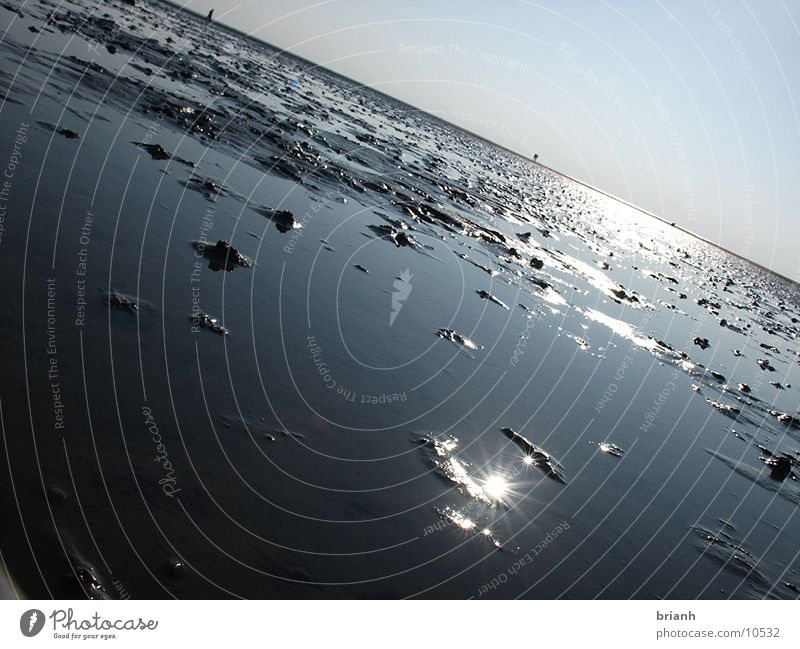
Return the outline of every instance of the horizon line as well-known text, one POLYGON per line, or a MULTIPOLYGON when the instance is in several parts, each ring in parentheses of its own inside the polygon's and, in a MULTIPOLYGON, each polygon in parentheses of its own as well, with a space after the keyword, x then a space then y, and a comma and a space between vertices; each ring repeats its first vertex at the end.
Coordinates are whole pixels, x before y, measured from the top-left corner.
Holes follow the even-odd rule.
POLYGON ((178 4, 178 0, 158 0, 211 25, 228 30, 244 38, 268 47, 283 55, 287 55, 304 63, 339 77, 356 86, 392 100, 445 125, 463 132, 483 142, 519 157, 529 163, 546 169, 551 172, 599 193, 676 229, 694 238, 748 263, 800 288, 800 276, 795 279, 726 247, 664 217, 599 187, 535 160, 522 153, 462 126, 452 122, 373 86, 368 85, 305 57, 223 22, 211 19, 186 6, 178 4))

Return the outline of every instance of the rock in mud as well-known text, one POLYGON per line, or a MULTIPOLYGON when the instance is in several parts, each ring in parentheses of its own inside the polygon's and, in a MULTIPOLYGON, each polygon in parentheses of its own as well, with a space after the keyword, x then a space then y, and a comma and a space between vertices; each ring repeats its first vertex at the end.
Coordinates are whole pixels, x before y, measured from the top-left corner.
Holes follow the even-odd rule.
POLYGON ((135 298, 113 290, 105 296, 105 301, 108 305, 133 312, 138 311, 138 305, 135 298))
POLYGON ((190 316, 193 326, 205 328, 220 335, 226 336, 230 333, 226 328, 218 323, 217 319, 210 316, 202 312, 198 312, 195 314, 190 316))
POLYGON ((436 335, 441 338, 448 340, 467 349, 474 350, 482 349, 482 346, 478 345, 462 334, 450 329, 438 329, 436 335))
POLYGON ((396 247, 407 247, 416 248, 420 246, 417 241, 403 229, 398 229, 391 225, 380 224, 367 226, 381 237, 394 243, 396 247))
POLYGON ((707 398, 706 397, 706 402, 721 413, 731 417, 736 418, 742 411, 737 407, 707 398))
POLYGON ((553 458, 547 453, 533 444, 523 436, 507 426, 501 429, 504 435, 521 449, 525 454, 525 463, 532 466, 542 469, 548 477, 562 484, 566 484, 566 480, 562 472, 553 458))
POLYGON ((286 233, 294 229, 298 229, 302 227, 302 224, 297 220, 292 212, 288 210, 276 210, 267 208, 263 208, 258 211, 268 218, 274 223, 277 230, 282 233, 286 233))
POLYGON ((108 591, 103 582, 94 569, 83 565, 77 565, 73 567, 74 573, 78 580, 87 598, 93 600, 106 600, 110 599, 108 591))
POLYGON ((637 303, 640 301, 638 297, 631 292, 627 292, 624 288, 620 286, 619 288, 613 288, 609 290, 615 297, 617 301, 626 301, 632 303, 637 303))
POLYGON ((759 367, 763 370, 773 372, 776 370, 770 363, 767 359, 757 359, 757 363, 759 367))
POLYGON ((621 457, 624 453, 623 449, 616 445, 612 443, 608 442, 603 442, 598 444, 599 449, 604 453, 610 454, 615 457, 621 457))
POLYGON ((788 425, 795 428, 800 428, 800 418, 794 416, 787 413, 782 413, 775 410, 771 410, 770 413, 773 416, 780 422, 788 425))
POLYGON ((770 458, 764 462, 770 467, 770 477, 774 480, 779 481, 783 481, 791 475, 794 462, 792 459, 784 456, 770 458))
POLYGON ((503 302, 488 292, 484 290, 476 290, 476 293, 483 299, 488 300, 494 303, 507 310, 510 308, 503 302))
POLYGON ((168 152, 159 144, 152 144, 137 142, 133 142, 136 146, 138 148, 146 152, 155 160, 170 160, 173 156, 168 152))
POLYGON ((249 268, 253 266, 253 262, 243 255, 225 240, 218 240, 216 244, 210 247, 207 243, 200 241, 194 241, 193 245, 197 251, 209 260, 209 268, 215 271, 224 270, 228 272, 232 271, 238 266, 249 268))

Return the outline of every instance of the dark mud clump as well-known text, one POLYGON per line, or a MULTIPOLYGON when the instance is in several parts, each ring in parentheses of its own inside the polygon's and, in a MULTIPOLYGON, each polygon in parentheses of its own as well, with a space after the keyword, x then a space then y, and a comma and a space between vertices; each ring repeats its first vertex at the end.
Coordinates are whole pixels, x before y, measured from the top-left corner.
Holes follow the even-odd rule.
POLYGON ((133 142, 136 146, 138 148, 146 152, 155 160, 170 160, 173 156, 168 152, 159 144, 149 144, 137 142, 133 142))
POLYGON ((82 565, 77 565, 73 567, 74 573, 86 597, 92 600, 107 600, 111 599, 106 586, 93 568, 82 565))
POLYGON ((488 292, 484 290, 476 290, 476 292, 482 300, 483 299, 488 300, 498 305, 504 309, 509 310, 509 306, 488 292))
POLYGON ((761 459, 770 469, 770 478, 776 481, 781 482, 792 476, 792 468, 796 465, 796 461, 791 457, 784 454, 777 456, 770 455, 761 459))
POLYGON ((288 210, 276 210, 268 208, 262 208, 258 211, 273 222, 277 230, 282 233, 286 233, 292 230, 301 228, 302 224, 297 220, 292 212, 288 210))
POLYGON ((800 429, 800 418, 791 415, 787 413, 782 413, 773 409, 770 414, 774 417, 780 422, 789 426, 800 429))
POLYGON ((720 303, 710 301, 706 298, 701 298, 696 300, 696 302, 699 306, 703 307, 713 315, 717 316, 721 307, 720 303))
POLYGON ((159 144, 155 144, 136 142, 135 141, 131 143, 136 145, 137 149, 144 151, 150 155, 152 159, 161 161, 172 160, 193 168, 197 165, 194 163, 185 160, 173 154, 166 150, 159 144))
POLYGON ((482 346, 478 345, 462 334, 450 329, 438 329, 436 335, 443 339, 448 340, 467 349, 474 350, 482 349, 482 346))
POLYGON ((253 262, 242 254, 229 243, 224 240, 219 240, 215 245, 209 246, 206 242, 200 241, 194 241, 193 245, 197 251, 209 260, 209 268, 215 271, 224 270, 228 272, 232 271, 238 266, 248 268, 253 267, 253 262))
POLYGON ((105 296, 106 304, 122 310, 126 310, 132 312, 137 312, 139 307, 137 302, 134 297, 113 290, 105 296))
POLYGON ((673 277, 664 274, 659 272, 657 273, 649 273, 649 276, 659 281, 666 282, 676 285, 679 283, 677 279, 673 277))
POLYGON ((491 276, 495 276, 499 274, 499 272, 469 258, 467 254, 462 253, 458 256, 463 259, 477 268, 485 272, 491 276))
POLYGON ((763 370, 773 372, 775 371, 775 368, 770 364, 769 360, 765 359, 757 359, 757 363, 759 367, 763 370))
POLYGON ((624 453, 623 449, 616 445, 612 443, 608 442, 603 442, 598 444, 599 449, 604 453, 611 455, 615 457, 621 457, 624 453))
POLYGON ((615 301, 621 302, 624 301, 631 303, 637 303, 641 300, 632 292, 628 292, 621 285, 619 288, 612 288, 610 291, 616 299, 615 301))
POLYGON ((217 319, 210 316, 204 312, 198 311, 198 312, 190 316, 193 326, 199 328, 205 328, 220 335, 227 336, 229 333, 228 329, 218 323, 217 319))
POLYGON ((710 346, 709 340, 707 338, 695 337, 693 343, 699 347, 704 350, 709 348, 710 346))
POLYGON ((80 135, 76 132, 69 129, 52 124, 48 122, 44 122, 40 121, 38 124, 49 131, 53 132, 67 139, 80 139, 80 135))
POLYGON ((170 577, 177 578, 182 578, 186 576, 187 570, 185 562, 179 558, 175 557, 171 557, 165 564, 165 570, 170 577))
MULTIPOLYGON (((762 469, 758 469, 744 462, 741 457, 737 458, 728 457, 710 449, 705 449, 707 453, 719 460, 737 474, 771 492, 775 493, 780 497, 795 506, 800 505, 800 496, 796 489, 790 487, 788 482, 779 477, 787 471, 784 461, 778 466, 774 478, 771 470, 768 474, 762 469)), ((762 462, 768 463, 772 458, 767 457, 767 459, 762 458, 762 462)), ((791 474, 793 484, 795 481, 794 474, 791 474)), ((762 451, 766 453, 766 449, 760 447, 762 451)))
POLYGON ((781 457, 767 463, 771 467, 770 476, 773 480, 779 481, 783 481, 793 474, 791 470, 794 465, 790 459, 786 457, 781 457))
POLYGON ((397 247, 404 247, 419 248, 419 243, 403 229, 399 229, 391 225, 381 224, 379 225, 372 225, 368 226, 371 230, 380 236, 380 237, 392 242, 397 247))
POLYGON ((542 469, 547 476, 560 483, 566 484, 566 480, 562 472, 553 458, 547 453, 536 446, 524 437, 509 427, 504 427, 501 430, 505 436, 519 447, 526 455, 525 460, 526 464, 542 469))
POLYGON ((202 194, 205 199, 215 203, 219 196, 224 196, 229 194, 228 190, 216 181, 208 178, 202 178, 193 176, 183 183, 186 187, 202 194))
POLYGON ((706 397, 706 402, 721 413, 727 416, 735 418, 741 413, 741 410, 737 407, 707 398, 706 397))

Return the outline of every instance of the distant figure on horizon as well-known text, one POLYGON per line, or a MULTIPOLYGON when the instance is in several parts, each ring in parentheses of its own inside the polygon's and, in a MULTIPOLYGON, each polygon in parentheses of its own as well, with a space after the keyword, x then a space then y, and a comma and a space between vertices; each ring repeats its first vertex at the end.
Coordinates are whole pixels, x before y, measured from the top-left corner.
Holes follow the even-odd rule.
POLYGON ((211 9, 208 14, 207 16, 207 20, 210 22, 212 21, 213 13, 214 13, 214 9, 211 9))
POLYGON ((538 153, 534 155, 533 160, 535 162, 537 161, 539 156, 538 153))

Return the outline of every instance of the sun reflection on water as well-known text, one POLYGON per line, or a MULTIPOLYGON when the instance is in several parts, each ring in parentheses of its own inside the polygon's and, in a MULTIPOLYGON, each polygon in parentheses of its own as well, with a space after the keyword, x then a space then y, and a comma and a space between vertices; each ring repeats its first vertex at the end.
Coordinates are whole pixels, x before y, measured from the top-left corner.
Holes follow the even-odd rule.
POLYGON ((502 476, 496 475, 488 478, 485 483, 484 488, 485 493, 494 500, 500 500, 507 493, 508 485, 505 479, 502 476))

